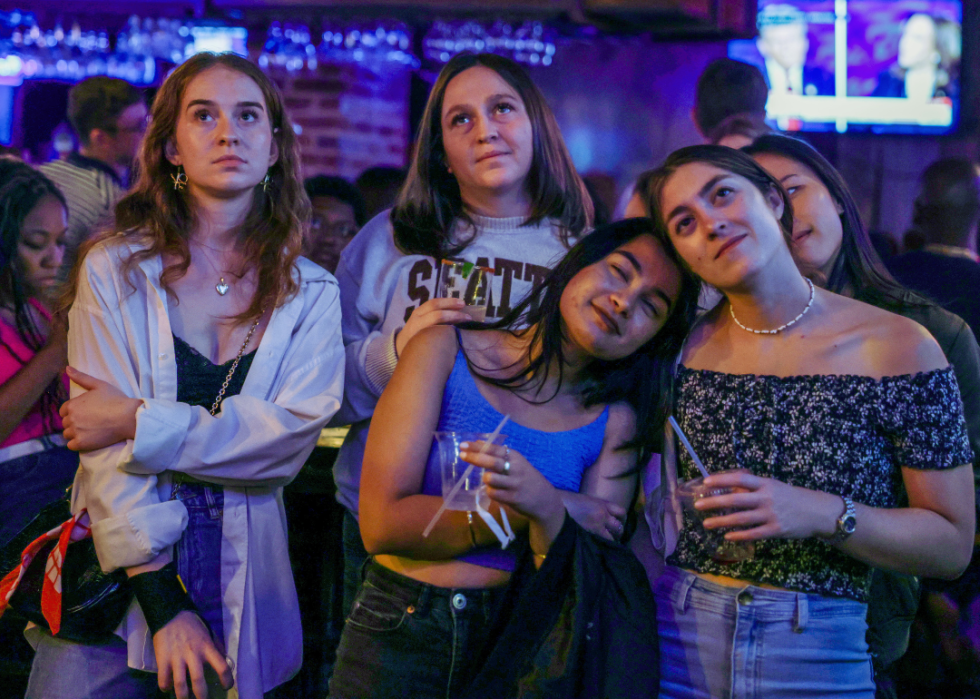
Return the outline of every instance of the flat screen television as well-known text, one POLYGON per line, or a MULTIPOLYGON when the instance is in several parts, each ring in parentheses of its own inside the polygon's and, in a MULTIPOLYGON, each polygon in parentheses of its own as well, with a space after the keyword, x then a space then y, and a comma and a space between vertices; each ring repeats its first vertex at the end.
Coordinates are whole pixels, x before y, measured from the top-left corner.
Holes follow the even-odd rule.
POLYGON ((222 26, 198 25, 191 28, 192 43, 188 44, 185 53, 187 58, 198 52, 207 51, 219 53, 232 52, 247 58, 247 30, 243 27, 230 27, 222 26))
POLYGON ((760 67, 770 88, 767 109, 768 118, 783 131, 859 131, 942 134, 956 130, 960 109, 963 0, 759 0, 756 38, 729 42, 728 56, 760 67))

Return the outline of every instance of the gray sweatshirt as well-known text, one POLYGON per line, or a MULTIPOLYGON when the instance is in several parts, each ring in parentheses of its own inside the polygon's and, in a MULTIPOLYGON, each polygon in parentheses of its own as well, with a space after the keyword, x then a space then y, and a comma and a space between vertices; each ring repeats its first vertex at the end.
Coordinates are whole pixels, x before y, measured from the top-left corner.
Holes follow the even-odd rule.
MULTIPOLYGON (((387 210, 366 224, 342 253, 336 274, 340 286, 343 337, 346 353, 345 391, 342 407, 332 421, 332 425, 351 424, 351 429, 341 449, 334 467, 338 501, 356 516, 362 463, 370 420, 381 393, 392 376, 397 360, 394 347, 395 334, 402 328, 414 309, 435 296, 438 271, 434 258, 420 255, 405 255, 396 246, 387 210)), ((457 258, 495 269, 490 286, 486 319, 500 318, 521 301, 531 289, 567 252, 560 239, 557 227, 546 223, 536 226, 522 226, 523 218, 494 218, 473 216, 478 234, 457 258)), ((473 231, 464 229, 463 236, 467 237, 473 231)))

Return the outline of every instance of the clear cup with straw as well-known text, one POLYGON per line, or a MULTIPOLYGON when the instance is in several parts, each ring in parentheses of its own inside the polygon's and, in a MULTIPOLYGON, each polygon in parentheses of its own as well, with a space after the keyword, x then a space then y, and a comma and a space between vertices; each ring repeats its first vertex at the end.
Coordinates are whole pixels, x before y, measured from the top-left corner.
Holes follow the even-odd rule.
MULTIPOLYGON (((755 543, 751 541, 729 541, 724 536, 731 528, 706 529, 703 525, 704 519, 723 516, 736 512, 739 508, 724 508, 708 510, 698 510, 693 505, 700 499, 744 491, 743 489, 732 487, 706 487, 703 480, 710 474, 674 417, 670 416, 669 421, 672 428, 690 455, 702 476, 679 484, 677 492, 677 496, 683 508, 699 525, 698 534, 712 559, 720 563, 728 564, 754 559, 755 543)), ((743 469, 733 469, 718 472, 712 475, 746 471, 743 469)))

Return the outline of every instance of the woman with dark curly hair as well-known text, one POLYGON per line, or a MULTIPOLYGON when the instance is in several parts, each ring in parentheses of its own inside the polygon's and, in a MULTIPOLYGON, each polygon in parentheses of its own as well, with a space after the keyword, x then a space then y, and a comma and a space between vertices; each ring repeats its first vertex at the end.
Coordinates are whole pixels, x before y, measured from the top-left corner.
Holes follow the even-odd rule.
POLYGON ((64 253, 67 215, 65 200, 52 181, 19 160, 2 158, 0 162, 0 545, 14 536, 44 505, 63 495, 77 468, 78 458, 64 446, 59 406, 68 397, 66 376, 67 328, 63 318, 53 316, 51 311, 58 282, 57 273, 64 253))

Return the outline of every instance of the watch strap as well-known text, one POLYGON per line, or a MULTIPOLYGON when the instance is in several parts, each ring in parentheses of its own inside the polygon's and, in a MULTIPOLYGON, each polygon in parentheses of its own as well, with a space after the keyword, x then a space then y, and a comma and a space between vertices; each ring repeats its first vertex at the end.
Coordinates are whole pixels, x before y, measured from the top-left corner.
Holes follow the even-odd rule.
POLYGON ((856 510, 852 498, 845 496, 841 496, 843 502, 844 508, 841 514, 837 519, 835 533, 827 542, 832 545, 839 544, 848 538, 853 534, 856 521, 856 510))

